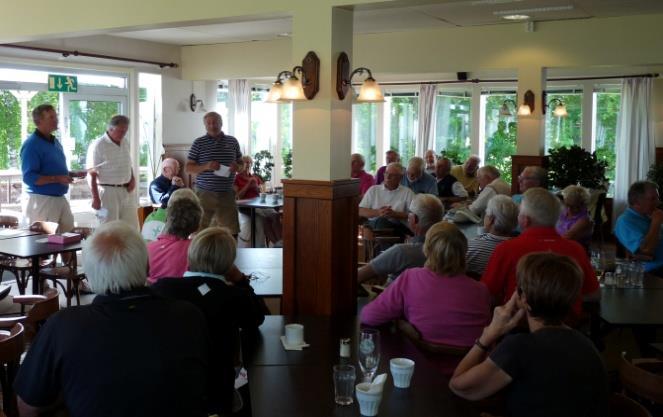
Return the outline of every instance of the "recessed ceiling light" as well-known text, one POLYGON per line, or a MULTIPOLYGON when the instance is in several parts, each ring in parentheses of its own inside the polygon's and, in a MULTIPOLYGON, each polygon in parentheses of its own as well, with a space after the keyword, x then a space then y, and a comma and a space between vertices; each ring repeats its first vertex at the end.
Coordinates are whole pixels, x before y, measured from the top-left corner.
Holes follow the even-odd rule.
POLYGON ((290 37, 291 35, 291 33, 289 32, 285 32, 277 34, 278 37, 290 37))
POLYGON ((475 0, 470 3, 473 6, 486 5, 505 4, 510 3, 521 2, 525 0, 475 0))
POLYGON ((531 17, 527 15, 515 14, 511 14, 513 15, 508 15, 502 16, 502 18, 508 20, 517 21, 526 20, 530 18, 531 17))
POLYGON ((558 12, 563 11, 569 11, 574 9, 574 5, 564 5, 562 6, 539 7, 533 8, 527 8, 507 10, 502 10, 493 12, 494 15, 501 16, 511 15, 515 14, 538 13, 558 12))

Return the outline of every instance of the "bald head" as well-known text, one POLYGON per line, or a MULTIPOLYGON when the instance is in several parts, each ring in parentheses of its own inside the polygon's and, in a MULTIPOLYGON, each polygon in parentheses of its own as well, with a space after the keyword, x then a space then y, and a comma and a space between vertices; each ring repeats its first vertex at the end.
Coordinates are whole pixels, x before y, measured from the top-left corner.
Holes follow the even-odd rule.
POLYGON ((178 174, 180 170, 180 166, 179 162, 175 159, 171 158, 165 158, 162 163, 162 173, 166 178, 171 179, 178 174))

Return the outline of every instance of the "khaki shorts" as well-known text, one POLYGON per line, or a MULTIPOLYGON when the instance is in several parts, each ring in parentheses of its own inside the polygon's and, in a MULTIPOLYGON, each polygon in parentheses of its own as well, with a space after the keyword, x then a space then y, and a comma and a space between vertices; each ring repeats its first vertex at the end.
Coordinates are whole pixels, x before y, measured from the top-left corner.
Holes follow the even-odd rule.
POLYGON ((58 233, 70 232, 74 227, 74 220, 68 200, 63 196, 50 196, 38 194, 29 194, 29 197, 25 212, 25 215, 30 223, 37 221, 46 221, 58 223, 58 233))
POLYGON ((203 209, 203 218, 201 222, 201 229, 211 226, 227 227, 233 235, 237 235, 239 232, 238 212, 235 200, 235 191, 219 192, 214 192, 200 189, 196 189, 196 193, 200 200, 201 205, 203 209))

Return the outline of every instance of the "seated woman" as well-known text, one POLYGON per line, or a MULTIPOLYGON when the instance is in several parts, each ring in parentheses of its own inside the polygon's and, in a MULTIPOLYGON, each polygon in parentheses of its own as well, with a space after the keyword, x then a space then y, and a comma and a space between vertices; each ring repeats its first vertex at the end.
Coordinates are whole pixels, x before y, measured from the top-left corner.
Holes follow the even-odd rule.
POLYGON ((450 381, 450 389, 463 398, 474 400, 486 398, 505 388, 507 414, 512 417, 539 416, 599 417, 608 415, 606 408, 608 391, 607 374, 601 358, 590 340, 582 334, 564 325, 563 320, 569 313, 579 294, 582 284, 582 271, 571 258, 549 252, 528 254, 520 260, 517 269, 517 290, 506 304, 496 308, 491 322, 459 365, 450 381), (498 343, 501 338, 512 330, 524 317, 531 332, 507 335, 498 343))
MULTIPOLYGON (((256 209, 256 247, 265 247, 265 237, 269 242, 278 243, 282 240, 282 226, 279 213, 272 209, 256 209)), ((262 179, 257 175, 251 173, 251 169, 253 161, 250 156, 246 155, 242 157, 243 164, 240 171, 236 174, 233 186, 237 199, 251 199, 259 196, 262 179)), ((249 242, 251 232, 250 213, 249 209, 239 209, 241 230, 238 241, 249 242)))
POLYGON ((148 243, 149 267, 147 282, 153 284, 162 277, 181 277, 187 269, 187 252, 191 242, 190 235, 198 231, 203 214, 203 210, 198 202, 189 198, 177 198, 178 189, 169 200, 165 226, 162 234, 158 236, 156 240, 148 243))
POLYGON ((233 237, 226 228, 210 227, 197 234, 191 242, 187 255, 189 268, 183 278, 163 278, 151 287, 157 293, 167 297, 188 301, 200 308, 206 318, 210 336, 210 371, 209 412, 214 413, 230 412, 233 405, 233 392, 235 376, 234 366, 237 362, 239 343, 239 328, 244 334, 254 331, 263 323, 266 310, 263 300, 256 296, 246 277, 234 265, 236 254, 236 245, 233 237))
POLYGON ((423 250, 426 257, 425 267, 407 269, 372 302, 365 306, 361 313, 361 323, 371 326, 376 326, 398 319, 405 319, 416 328, 425 342, 461 347, 470 347, 490 320, 491 301, 488 289, 482 284, 465 275, 465 255, 467 248, 467 241, 464 235, 454 224, 439 222, 431 227, 426 234, 423 250))
POLYGON ((168 201, 166 204, 166 208, 159 207, 148 215, 145 219, 142 227, 141 234, 146 242, 150 242, 156 240, 159 235, 163 232, 165 225, 167 214, 167 207, 173 202, 181 198, 188 198, 199 203, 199 200, 196 194, 190 188, 180 188, 172 193, 169 197, 168 201))
POLYGON ((564 207, 556 226, 556 230, 562 237, 577 241, 588 250, 593 232, 593 223, 590 217, 588 209, 588 205, 590 197, 589 193, 584 187, 572 185, 565 188, 562 192, 564 207))

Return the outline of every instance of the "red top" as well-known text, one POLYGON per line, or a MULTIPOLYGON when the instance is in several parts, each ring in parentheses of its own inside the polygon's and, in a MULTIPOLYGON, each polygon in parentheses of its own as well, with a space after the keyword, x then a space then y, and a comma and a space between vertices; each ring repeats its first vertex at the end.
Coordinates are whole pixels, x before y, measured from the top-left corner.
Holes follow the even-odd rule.
POLYGON ((238 191, 244 188, 251 178, 256 178, 256 185, 247 189, 245 193, 240 199, 249 199, 258 197, 260 192, 259 186, 262 182, 259 176, 253 175, 237 174, 234 180, 234 184, 238 189, 238 191))
POLYGON ((509 300, 516 288, 516 266, 521 257, 532 252, 544 252, 549 251, 559 254, 569 256, 577 262, 584 274, 584 279, 580 296, 573 307, 573 311, 578 317, 582 310, 582 295, 592 293, 598 289, 599 285, 596 276, 590 263, 586 252, 580 244, 574 241, 562 238, 556 231, 554 227, 533 227, 526 230, 518 237, 504 242, 498 245, 491 256, 482 279, 495 299, 500 300, 505 303, 509 300))
POLYGON ((351 177, 360 179, 360 193, 361 195, 365 194, 368 189, 375 184, 375 180, 373 176, 369 174, 363 170, 355 175, 351 173, 351 177))
POLYGON ((157 240, 148 243, 147 247, 149 259, 149 272, 147 280, 151 284, 155 283, 158 279, 166 277, 182 277, 188 268, 188 249, 192 240, 179 238, 173 235, 162 234, 157 237, 157 240))

